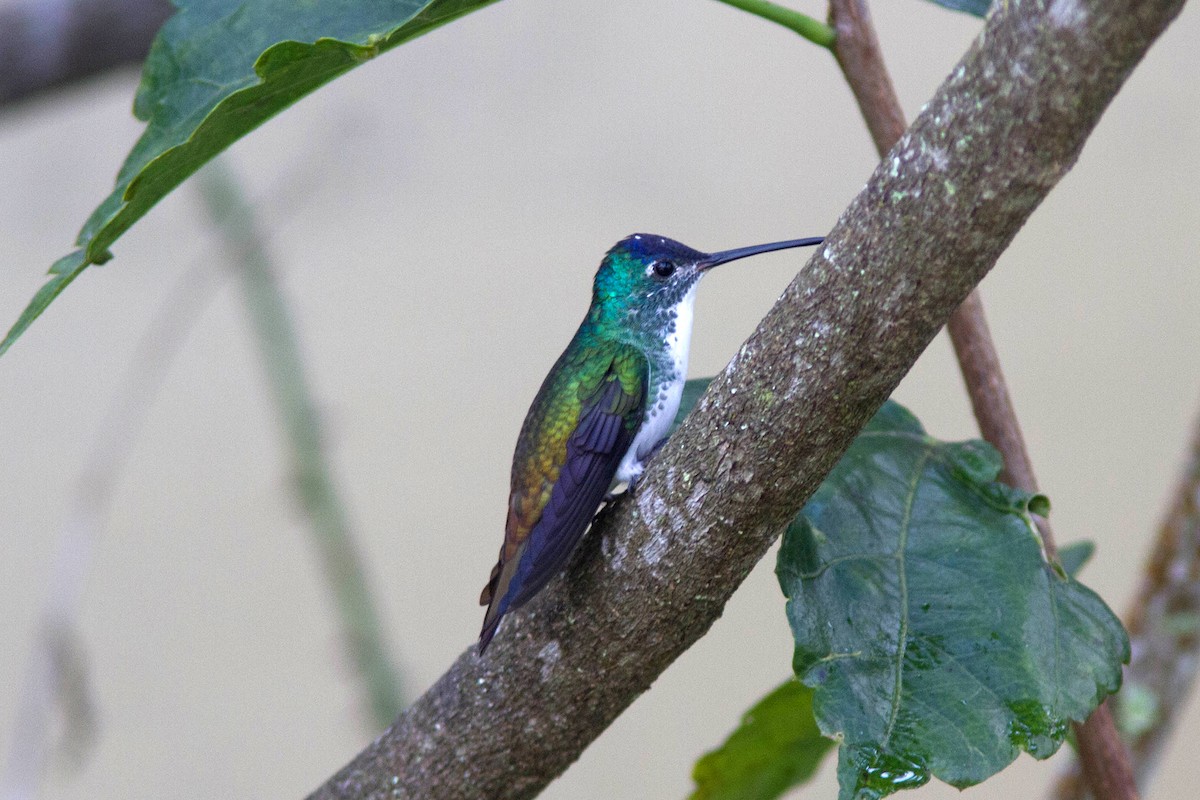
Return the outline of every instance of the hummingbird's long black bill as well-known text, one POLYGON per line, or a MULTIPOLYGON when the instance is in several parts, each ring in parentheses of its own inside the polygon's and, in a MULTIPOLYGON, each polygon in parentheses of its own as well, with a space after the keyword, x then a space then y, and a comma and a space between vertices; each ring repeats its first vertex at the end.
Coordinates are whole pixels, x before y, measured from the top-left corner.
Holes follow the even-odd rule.
POLYGON ((824 241, 824 237, 809 237, 801 239, 783 241, 752 246, 711 253, 697 264, 698 268, 703 271, 731 261, 771 251, 800 247, 818 245, 824 241))

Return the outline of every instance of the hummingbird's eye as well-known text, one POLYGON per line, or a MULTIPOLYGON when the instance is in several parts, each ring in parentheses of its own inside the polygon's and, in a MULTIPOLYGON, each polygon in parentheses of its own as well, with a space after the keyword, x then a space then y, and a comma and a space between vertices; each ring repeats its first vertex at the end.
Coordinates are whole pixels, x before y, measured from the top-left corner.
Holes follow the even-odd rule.
POLYGON ((666 261, 658 261, 653 264, 652 268, 655 275, 662 278, 667 278, 674 274, 676 267, 673 263, 666 261))

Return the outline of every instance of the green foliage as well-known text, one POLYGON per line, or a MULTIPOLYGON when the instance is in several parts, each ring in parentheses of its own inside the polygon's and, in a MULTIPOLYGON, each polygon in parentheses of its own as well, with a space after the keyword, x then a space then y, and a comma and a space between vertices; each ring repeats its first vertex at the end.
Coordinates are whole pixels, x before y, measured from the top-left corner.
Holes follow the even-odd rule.
POLYGON ((1077 577, 1080 571, 1092 557, 1095 551, 1095 545, 1092 541, 1082 540, 1059 548, 1058 555, 1059 562, 1065 572, 1072 577, 1077 577))
MULTIPOLYGON (((1056 752, 1072 719, 1081 719, 1120 684, 1120 662, 1128 659, 1128 643, 1121 625, 1097 596, 1044 561, 1028 509, 1046 510, 1046 502, 994 482, 1001 466, 997 453, 985 443, 942 444, 926 436, 918 422, 898 404, 888 403, 870 423, 787 532, 777 569, 796 640, 795 672, 815 688, 821 731, 844 737, 839 767, 842 796, 875 798, 926 783, 932 773, 957 786, 974 785, 1010 763, 1021 748, 1042 759, 1056 752)), ((819 736, 808 691, 789 681, 754 706, 725 744, 696 763, 694 800, 766 800, 811 777, 832 741, 819 736)), ((1063 549, 1060 561, 1066 574, 1075 574, 1095 549, 1084 541, 1063 549)), ((687 383, 676 428, 711 380, 701 378, 687 383)))
POLYGON ((807 15, 788 7, 765 0, 718 0, 721 2, 778 24, 793 31, 812 42, 823 47, 832 49, 837 36, 831 27, 807 15))
POLYGON ((38 292, 0 344, 1 355, 72 280, 91 264, 102 264, 111 257, 109 247, 163 197, 223 149, 311 91, 381 53, 496 0, 329 0, 301 5, 284 0, 181 0, 179 10, 163 27, 151 48, 134 106, 135 115, 149 124, 119 172, 114 191, 92 214, 77 238, 77 250, 58 260, 51 269, 51 278, 38 292))
POLYGON ((812 708, 813 690, 791 678, 752 707, 743 718, 740 725, 720 747, 702 757, 694 766, 693 776, 696 786, 690 800, 767 800, 778 797, 788 789, 809 779, 816 771, 827 752, 833 748, 834 742, 822 735, 816 724, 812 708))
POLYGON ((915 418, 900 406, 889 402, 871 421, 786 532, 776 566, 796 644, 794 668, 801 680, 815 689, 815 713, 822 732, 842 738, 838 764, 842 798, 877 798, 925 783, 931 774, 959 788, 978 783, 1008 765, 1022 749, 1039 759, 1054 754, 1064 739, 1070 720, 1081 720, 1121 683, 1120 664, 1128 659, 1128 638, 1116 617, 1094 593, 1045 561, 1029 510, 1037 498, 995 482, 1002 463, 996 451, 984 442, 941 443, 927 436, 915 418))
MULTIPOLYGON (((1002 466, 999 454, 986 442, 942 443, 926 435, 917 419, 890 400, 866 427, 787 530, 776 567, 796 643, 795 674, 815 691, 813 697, 787 682, 751 709, 728 741, 695 764, 693 800, 769 800, 811 777, 826 749, 812 735, 816 723, 825 736, 842 738, 838 770, 842 798, 878 798, 926 783, 931 774, 960 788, 978 783, 1008 765, 1021 750, 1046 759, 1062 745, 1070 720, 1081 720, 1121 683, 1121 664, 1129 658, 1127 633, 1101 599, 1072 578, 1095 551, 1091 542, 1077 542, 1060 550, 1060 568, 1045 562, 1030 512, 1047 513, 1048 501, 994 482, 1002 466)), ((712 380, 688 380, 672 434, 712 380)))
POLYGON ((982 18, 986 16, 990 8, 992 0, 929 0, 945 8, 970 14, 982 18))

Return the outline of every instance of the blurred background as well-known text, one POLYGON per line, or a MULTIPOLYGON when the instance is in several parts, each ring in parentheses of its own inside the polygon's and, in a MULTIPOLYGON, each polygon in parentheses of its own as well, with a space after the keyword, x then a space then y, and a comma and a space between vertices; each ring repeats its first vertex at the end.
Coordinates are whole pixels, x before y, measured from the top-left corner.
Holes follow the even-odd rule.
MULTIPOLYGON (((531 397, 584 313, 596 264, 612 242, 633 231, 661 232, 706 251, 826 232, 878 160, 831 55, 783 29, 711 1, 575 3, 507 0, 391 52, 319 91, 235 146, 224 161, 242 181, 290 302, 334 469, 409 697, 420 694, 476 636, 483 611, 475 603, 501 540, 512 446, 531 397)), ((82 759, 58 749, 42 784, 43 798, 299 798, 321 783, 373 738, 314 550, 289 488, 289 459, 226 247, 189 182, 118 242, 111 264, 85 272, 0 362, 0 753, 10 752, 17 706, 63 529, 93 480, 80 478, 155 316, 179 322, 180 337, 150 344, 173 357, 140 425, 117 436, 131 445, 84 582, 78 629, 96 734, 82 759)), ((1153 49, 1108 111, 1074 169, 1035 214, 981 289, 1059 540, 1095 539, 1099 550, 1082 577, 1121 613, 1138 585, 1141 564, 1177 475, 1199 400, 1200 101, 1200 14, 1189 8, 1153 49)), ((713 627, 542 796, 554 799, 685 797, 694 758, 721 742, 745 710, 789 673, 791 646, 771 556, 760 564, 713 627)), ((0 325, 8 328, 101 198, 142 127, 130 114, 137 70, 124 70, 0 111, 0 325)), ((967 47, 982 23, 917 0, 875 3, 876 25, 907 114, 915 115, 967 47)), ((712 275, 700 291, 690 374, 718 372, 808 256, 776 253, 712 275)), ((948 343, 939 336, 897 393, 935 435, 953 440, 977 435, 948 343)), ((1193 744, 1200 735, 1200 710, 1191 705, 1148 797, 1184 797, 1194 791, 1193 744)), ((1026 757, 967 796, 977 799, 1039 796, 1070 748, 1045 765, 1026 757)), ((832 758, 799 797, 835 796, 832 758)), ((935 783, 917 796, 949 798, 958 791, 935 783)), ((820 18, 824 4, 799 0, 793 6, 820 18)))

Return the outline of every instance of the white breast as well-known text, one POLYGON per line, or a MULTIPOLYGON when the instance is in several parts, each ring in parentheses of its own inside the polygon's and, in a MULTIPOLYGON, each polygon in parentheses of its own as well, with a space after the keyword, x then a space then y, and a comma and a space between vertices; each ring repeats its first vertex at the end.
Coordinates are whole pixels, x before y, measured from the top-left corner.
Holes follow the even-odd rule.
POLYGON ((648 354, 651 363, 645 413, 642 424, 618 468, 615 479, 619 482, 629 482, 638 479, 644 468, 644 461, 665 437, 678 411, 686 378, 694 312, 695 286, 684 297, 674 308, 675 322, 674 331, 666 337, 666 351, 657 360, 653 354, 648 354))

